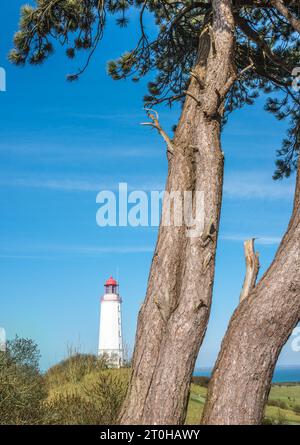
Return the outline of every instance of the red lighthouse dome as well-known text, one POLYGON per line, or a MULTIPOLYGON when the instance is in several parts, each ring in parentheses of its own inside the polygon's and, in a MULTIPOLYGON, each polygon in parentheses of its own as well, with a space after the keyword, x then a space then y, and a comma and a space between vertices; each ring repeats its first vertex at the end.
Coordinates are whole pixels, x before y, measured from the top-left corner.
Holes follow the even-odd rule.
POLYGON ((116 280, 111 276, 107 281, 106 280, 105 286, 117 286, 118 284, 116 280))
POLYGON ((111 276, 105 283, 104 285, 105 289, 105 294, 114 294, 118 295, 118 288, 119 286, 117 281, 111 276))

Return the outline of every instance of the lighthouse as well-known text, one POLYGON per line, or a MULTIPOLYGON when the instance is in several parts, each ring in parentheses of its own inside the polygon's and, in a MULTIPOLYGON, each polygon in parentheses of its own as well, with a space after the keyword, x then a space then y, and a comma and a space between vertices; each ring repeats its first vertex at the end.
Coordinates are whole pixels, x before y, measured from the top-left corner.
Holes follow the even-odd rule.
POLYGON ((115 367, 120 367, 123 363, 123 351, 122 332, 121 309, 122 300, 119 294, 119 286, 116 280, 111 276, 106 282, 104 286, 105 292, 101 299, 100 310, 100 318, 99 341, 98 356, 106 355, 108 358, 109 365, 115 367))

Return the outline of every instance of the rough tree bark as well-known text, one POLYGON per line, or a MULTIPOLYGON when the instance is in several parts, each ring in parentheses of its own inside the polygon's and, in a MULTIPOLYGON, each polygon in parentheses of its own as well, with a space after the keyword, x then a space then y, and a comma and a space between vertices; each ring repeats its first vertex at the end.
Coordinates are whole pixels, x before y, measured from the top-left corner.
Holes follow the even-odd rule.
POLYGON ((217 360, 209 387, 208 397, 202 420, 204 424, 261 424, 266 401, 269 393, 273 372, 280 352, 300 318, 300 161, 299 159, 294 208, 288 229, 283 239, 273 262, 258 284, 240 304, 232 317, 217 360))
POLYGON ((120 418, 121 424, 181 424, 185 417, 190 381, 198 351, 206 330, 210 309, 214 276, 215 256, 222 195, 224 159, 220 143, 220 131, 224 100, 235 78, 233 63, 234 33, 234 24, 231 0, 214 0, 213 5, 213 24, 204 31, 199 40, 199 53, 192 75, 184 107, 172 146, 166 191, 187 190, 204 192, 205 229, 201 237, 187 237, 187 227, 160 227, 158 240, 150 272, 146 299, 140 311, 133 362, 133 370, 127 395, 120 418))

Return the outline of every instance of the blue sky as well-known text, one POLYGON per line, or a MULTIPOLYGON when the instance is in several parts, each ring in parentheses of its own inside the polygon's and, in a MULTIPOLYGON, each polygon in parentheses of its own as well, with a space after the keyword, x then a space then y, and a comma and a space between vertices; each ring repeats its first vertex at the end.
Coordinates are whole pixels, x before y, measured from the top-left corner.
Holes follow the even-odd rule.
MULTIPOLYGON (((77 68, 81 61, 67 61, 61 49, 42 67, 20 69, 9 65, 7 57, 18 20, 19 8, 25 0, 15 0, 2 4, 0 51, 0 65, 7 71, 7 93, 0 93, 0 119, 1 125, 0 152, 0 326, 4 326, 10 339, 16 334, 35 339, 41 348, 43 369, 65 357, 69 345, 87 352, 96 352, 98 339, 99 301, 105 280, 109 275, 118 273, 123 301, 123 320, 125 340, 130 350, 133 345, 138 311, 145 294, 149 268, 156 238, 156 228, 101 228, 96 225, 96 195, 100 190, 117 188, 119 182, 127 182, 131 189, 154 190, 163 188, 167 167, 164 144, 155 132, 139 125, 145 118, 142 101, 146 82, 113 81, 106 75, 106 61, 119 55, 134 44, 137 31, 136 18, 127 30, 121 30, 109 23, 106 34, 87 72, 78 82, 70 84, 65 81, 65 75, 77 68)), ((253 236, 259 237, 257 247, 260 252, 263 272, 270 263, 289 220, 293 196, 294 178, 280 182, 272 181, 275 151, 279 147, 286 127, 263 111, 264 100, 260 99, 254 106, 235 112, 222 135, 226 162, 224 196, 213 305, 208 332, 197 362, 197 366, 209 366, 213 364, 230 317, 237 304, 244 275, 243 240, 253 236)), ((160 120, 168 132, 177 119, 178 111, 160 107, 160 120)), ((292 351, 289 341, 280 357, 279 363, 300 365, 300 354, 292 351)))

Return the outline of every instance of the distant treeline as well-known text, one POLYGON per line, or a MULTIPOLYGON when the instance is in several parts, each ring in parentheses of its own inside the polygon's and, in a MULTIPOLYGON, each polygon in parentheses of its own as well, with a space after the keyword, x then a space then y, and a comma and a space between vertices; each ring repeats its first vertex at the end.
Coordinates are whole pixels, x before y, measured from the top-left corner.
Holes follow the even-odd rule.
POLYGON ((202 386, 207 388, 210 381, 210 378, 205 376, 193 376, 192 379, 192 383, 202 386))

